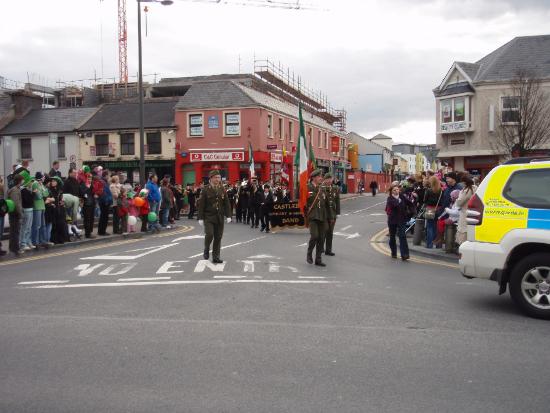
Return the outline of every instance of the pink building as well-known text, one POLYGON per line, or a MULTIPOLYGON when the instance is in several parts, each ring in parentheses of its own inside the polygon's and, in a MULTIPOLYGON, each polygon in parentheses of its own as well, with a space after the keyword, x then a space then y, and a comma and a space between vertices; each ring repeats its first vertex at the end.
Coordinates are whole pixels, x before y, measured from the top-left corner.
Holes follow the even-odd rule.
MULTIPOLYGON (((210 170, 219 169, 226 180, 232 182, 249 178, 249 144, 252 144, 256 176, 263 181, 287 181, 292 187, 293 164, 299 132, 298 106, 254 86, 251 78, 242 78, 238 80, 218 80, 193 83, 175 107, 175 123, 177 127, 176 182, 181 183, 198 183, 206 179, 210 170)), ((311 140, 319 166, 325 170, 332 169, 339 172, 343 179, 347 162, 347 152, 345 135, 322 118, 304 110, 303 112, 307 141, 311 140), (331 152, 337 145, 338 153, 331 152)))

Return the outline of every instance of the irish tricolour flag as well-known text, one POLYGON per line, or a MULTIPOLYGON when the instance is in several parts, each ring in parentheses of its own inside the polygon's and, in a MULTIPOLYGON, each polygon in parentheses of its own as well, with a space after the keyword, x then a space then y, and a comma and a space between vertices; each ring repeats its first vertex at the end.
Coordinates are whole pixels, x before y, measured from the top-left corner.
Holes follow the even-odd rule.
POLYGON ((298 181, 299 197, 298 202, 300 210, 305 211, 305 207, 308 195, 308 180, 309 176, 308 165, 308 148, 305 136, 305 128, 302 115, 302 108, 300 104, 299 109, 299 134, 298 145, 294 163, 298 173, 298 181))

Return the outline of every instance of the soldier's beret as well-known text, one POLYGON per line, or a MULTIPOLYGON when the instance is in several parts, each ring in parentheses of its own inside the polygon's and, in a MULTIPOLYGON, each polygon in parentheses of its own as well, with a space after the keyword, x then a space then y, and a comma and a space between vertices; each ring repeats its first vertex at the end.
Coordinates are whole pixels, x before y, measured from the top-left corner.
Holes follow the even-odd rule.
POLYGON ((211 170, 209 173, 209 177, 212 177, 217 175, 221 175, 220 172, 221 171, 215 170, 211 170))
POLYGON ((322 170, 318 169, 317 169, 313 171, 310 176, 311 178, 322 175, 322 170))
POLYGON ((329 172, 327 172, 324 176, 325 179, 328 179, 333 178, 333 175, 329 172))

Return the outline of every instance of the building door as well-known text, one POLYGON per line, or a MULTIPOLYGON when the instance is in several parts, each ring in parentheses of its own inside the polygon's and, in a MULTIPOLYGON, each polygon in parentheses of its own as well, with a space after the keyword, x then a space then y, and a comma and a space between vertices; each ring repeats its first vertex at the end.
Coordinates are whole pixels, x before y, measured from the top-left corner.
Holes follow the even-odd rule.
POLYGON ((184 186, 188 184, 195 185, 195 178, 196 180, 195 169, 187 170, 184 169, 183 174, 183 180, 182 182, 184 186))

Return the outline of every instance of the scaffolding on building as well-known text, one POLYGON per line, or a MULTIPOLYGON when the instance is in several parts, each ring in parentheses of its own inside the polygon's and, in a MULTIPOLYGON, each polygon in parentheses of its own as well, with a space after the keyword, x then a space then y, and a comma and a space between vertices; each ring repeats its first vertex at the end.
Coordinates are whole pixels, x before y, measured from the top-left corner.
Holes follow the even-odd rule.
MULTIPOLYGON (((308 86, 304 84, 302 78, 289 69, 268 59, 254 59, 254 74, 256 78, 272 86, 270 92, 285 100, 295 104, 300 102, 305 110, 323 119, 342 132, 346 132, 346 109, 334 109, 329 103, 328 98, 324 93, 312 89, 308 86)), ((255 84, 257 87, 262 85, 255 84)))

